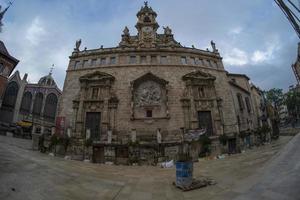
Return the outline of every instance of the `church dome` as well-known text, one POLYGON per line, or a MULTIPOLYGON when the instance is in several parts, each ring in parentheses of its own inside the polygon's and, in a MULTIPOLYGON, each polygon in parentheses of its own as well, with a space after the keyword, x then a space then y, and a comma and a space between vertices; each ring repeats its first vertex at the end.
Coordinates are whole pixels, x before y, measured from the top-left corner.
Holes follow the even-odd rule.
POLYGON ((56 84, 50 72, 49 74, 39 79, 41 80, 38 81, 38 85, 47 86, 56 86, 56 84))

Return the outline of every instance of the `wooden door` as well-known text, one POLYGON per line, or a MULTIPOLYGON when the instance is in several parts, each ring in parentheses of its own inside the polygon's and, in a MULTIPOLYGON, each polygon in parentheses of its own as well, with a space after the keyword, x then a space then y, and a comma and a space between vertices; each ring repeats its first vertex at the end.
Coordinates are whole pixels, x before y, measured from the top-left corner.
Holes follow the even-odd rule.
POLYGON ((210 136, 213 134, 212 121, 211 112, 209 111, 198 111, 198 116, 199 128, 202 129, 206 129, 206 133, 209 137, 210 136))
POLYGON ((100 131, 101 117, 101 113, 99 112, 87 112, 86 115, 85 126, 86 130, 89 129, 90 129, 90 138, 94 140, 99 140, 100 138, 100 131))
POLYGON ((235 153, 236 153, 236 139, 234 138, 230 139, 228 141, 228 153, 232 154, 235 153))
POLYGON ((92 156, 94 164, 95 163, 103 163, 105 162, 104 153, 104 147, 100 147, 94 146, 93 149, 93 156, 92 156))

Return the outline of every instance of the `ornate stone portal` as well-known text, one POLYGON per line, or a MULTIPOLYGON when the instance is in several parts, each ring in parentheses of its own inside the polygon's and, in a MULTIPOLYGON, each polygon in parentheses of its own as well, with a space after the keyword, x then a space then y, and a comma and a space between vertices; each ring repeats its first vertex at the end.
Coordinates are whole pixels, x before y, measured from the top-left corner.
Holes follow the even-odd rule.
POLYGON ((88 128, 91 132, 91 137, 95 140, 99 140, 104 137, 105 137, 108 130, 113 130, 115 127, 115 123, 116 111, 119 100, 118 99, 112 90, 112 86, 114 82, 115 78, 108 74, 101 72, 97 71, 83 76, 79 78, 81 86, 80 91, 76 98, 73 102, 75 128, 76 135, 85 138, 85 134, 88 128), (96 121, 91 124, 90 121, 96 121))
POLYGON ((184 112, 185 124, 185 128, 187 129, 206 128, 208 135, 212 135, 212 134, 217 132, 222 134, 221 125, 221 116, 219 108, 218 99, 216 94, 214 82, 216 78, 210 74, 198 70, 187 74, 182 77, 182 79, 185 83, 185 89, 181 99, 182 105, 184 112))

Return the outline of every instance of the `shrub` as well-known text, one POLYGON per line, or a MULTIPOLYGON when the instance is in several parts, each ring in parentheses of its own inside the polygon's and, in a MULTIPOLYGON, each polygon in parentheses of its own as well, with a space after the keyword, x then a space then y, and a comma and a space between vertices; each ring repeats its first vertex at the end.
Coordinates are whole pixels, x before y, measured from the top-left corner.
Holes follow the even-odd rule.
POLYGON ((92 146, 93 141, 90 137, 89 139, 86 139, 84 143, 85 147, 89 147, 92 146))
POLYGON ((228 140, 228 136, 224 134, 223 134, 219 136, 219 140, 222 145, 225 146, 226 145, 228 140))
POLYGON ((199 141, 202 147, 202 152, 207 153, 211 152, 210 151, 211 139, 206 135, 202 135, 201 137, 200 135, 199 141))

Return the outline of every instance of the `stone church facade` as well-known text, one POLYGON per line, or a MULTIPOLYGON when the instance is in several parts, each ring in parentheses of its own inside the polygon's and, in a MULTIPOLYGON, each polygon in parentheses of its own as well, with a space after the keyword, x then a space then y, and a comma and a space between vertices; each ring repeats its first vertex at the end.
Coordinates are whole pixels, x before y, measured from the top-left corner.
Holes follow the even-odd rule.
MULTIPOLYGON (((156 20, 157 14, 152 8, 145 4, 137 14, 136 28, 139 34, 131 35, 129 29, 125 27, 119 45, 112 48, 86 49, 80 50, 80 40, 76 42, 76 46, 71 56, 64 84, 62 97, 60 103, 58 116, 64 119, 64 126, 73 137, 86 138, 86 133, 97 143, 107 142, 112 137, 112 142, 121 143, 133 137, 156 136, 159 132, 162 142, 179 142, 182 138, 182 134, 190 130, 205 129, 208 136, 216 142, 219 135, 224 134, 235 139, 239 132, 239 128, 233 92, 233 87, 231 76, 224 68, 221 55, 212 40, 211 45, 211 51, 185 47, 175 40, 172 30, 168 27, 163 27, 164 33, 158 33, 159 26, 156 20)), ((255 113, 249 111, 246 117, 253 118, 255 113)), ((253 104, 249 91, 245 93, 249 96, 248 103, 253 104)), ((234 87, 243 91, 248 89, 234 87)))

